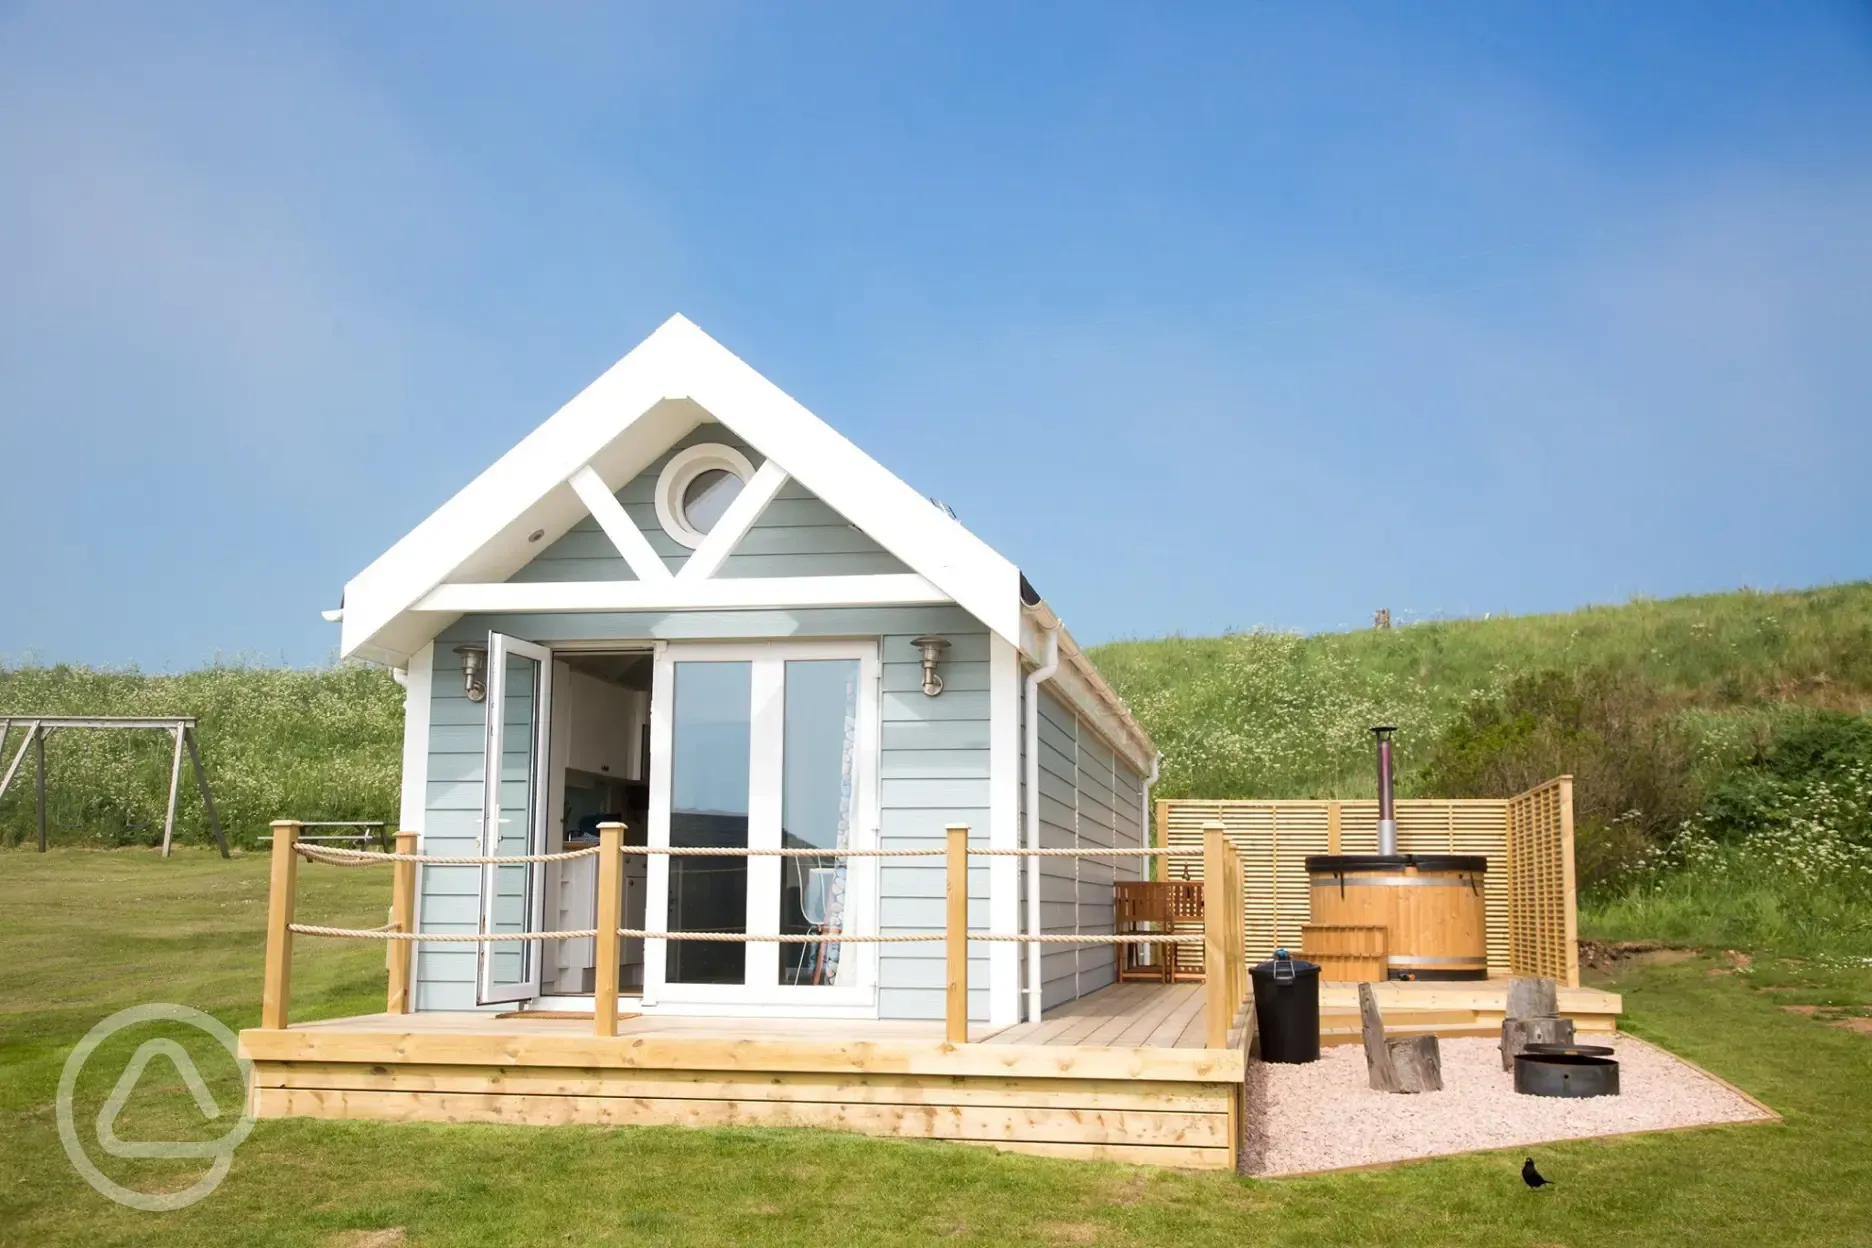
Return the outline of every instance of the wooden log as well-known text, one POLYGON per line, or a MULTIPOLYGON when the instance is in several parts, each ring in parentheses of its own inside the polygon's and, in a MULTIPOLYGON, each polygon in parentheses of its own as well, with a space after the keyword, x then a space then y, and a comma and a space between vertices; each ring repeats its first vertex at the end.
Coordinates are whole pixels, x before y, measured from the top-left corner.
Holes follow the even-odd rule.
POLYGON ((1417 1093, 1443 1090, 1440 1066, 1440 1052, 1437 1038, 1433 1033, 1411 1037, 1391 1039, 1387 1042, 1388 1056, 1396 1086, 1388 1090, 1405 1093, 1417 1093))
POLYGON ((1500 1046, 1502 1069, 1508 1071, 1513 1069, 1515 1057, 1524 1052, 1530 1043, 1557 1044, 1570 1044, 1576 1041, 1576 1028, 1573 1019, 1561 1017, 1543 1018, 1507 1018, 1502 1023, 1500 1046))
POLYGON ((1509 980, 1506 1014, 1507 1018, 1547 1018, 1559 1014, 1556 980, 1552 978, 1538 977, 1514 977, 1509 980))
POLYGON ((1382 1091, 1397 1091, 1397 1080, 1390 1051, 1385 1038, 1382 1019, 1370 983, 1359 983, 1358 988, 1363 1044, 1368 1071, 1368 1083, 1372 1089, 1382 1091))

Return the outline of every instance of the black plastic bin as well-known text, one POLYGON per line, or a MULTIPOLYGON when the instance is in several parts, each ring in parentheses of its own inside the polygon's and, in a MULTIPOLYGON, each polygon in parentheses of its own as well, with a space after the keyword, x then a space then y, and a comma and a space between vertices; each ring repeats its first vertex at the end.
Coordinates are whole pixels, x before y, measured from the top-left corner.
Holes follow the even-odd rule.
POLYGON ((1270 959, 1250 969, 1261 1060, 1269 1062, 1302 1063, 1317 1061, 1320 1055, 1319 1006, 1319 965, 1289 956, 1283 948, 1270 959))

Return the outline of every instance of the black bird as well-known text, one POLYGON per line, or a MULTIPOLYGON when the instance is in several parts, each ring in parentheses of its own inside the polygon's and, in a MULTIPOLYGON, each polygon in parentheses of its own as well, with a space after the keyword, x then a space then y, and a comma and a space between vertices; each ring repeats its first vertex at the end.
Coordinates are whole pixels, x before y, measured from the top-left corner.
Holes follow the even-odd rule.
POLYGON ((1543 1186, 1552 1184, 1539 1173, 1531 1156, 1525 1160, 1521 1173, 1523 1179, 1529 1188, 1537 1189, 1543 1186))

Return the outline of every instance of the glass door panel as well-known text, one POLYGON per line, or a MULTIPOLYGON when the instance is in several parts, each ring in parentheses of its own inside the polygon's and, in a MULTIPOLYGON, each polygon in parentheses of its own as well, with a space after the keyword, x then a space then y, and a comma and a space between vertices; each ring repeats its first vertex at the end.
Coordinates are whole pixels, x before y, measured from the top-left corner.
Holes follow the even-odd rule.
POLYGON ((847 1008, 871 1004, 876 958, 869 944, 842 945, 837 935, 875 930, 877 865, 874 859, 848 860, 835 851, 874 846, 877 834, 875 771, 878 668, 873 644, 852 641, 671 644, 660 659, 652 715, 651 845, 826 850, 786 857, 767 852, 751 857, 652 857, 648 913, 663 916, 668 931, 752 935, 753 941, 670 941, 650 952, 647 1003, 847 1008), (782 935, 809 938, 784 944, 770 937, 782 935))
MULTIPOLYGON (((502 635, 490 633, 485 702, 486 726, 484 761, 483 854, 494 858, 542 853, 546 822, 545 789, 547 726, 550 722, 550 650, 502 635)), ((544 897, 538 863, 485 864, 481 892, 482 931, 489 934, 540 930, 544 897)), ((479 945, 478 1001, 488 1003, 524 1000, 539 995, 541 955, 539 941, 493 941, 479 945)))
MULTIPOLYGON (((784 670, 784 708, 781 813, 781 842, 784 848, 846 849, 852 845, 860 661, 856 659, 786 660, 784 670)), ((831 937, 846 927, 847 860, 835 855, 801 856, 780 859, 780 930, 783 934, 831 937)), ((779 976, 782 984, 832 985, 840 983, 840 945, 829 939, 817 942, 780 945, 779 976)))
MULTIPOLYGON (((746 848, 750 845, 751 662, 676 662, 674 676, 670 786, 669 844, 673 847, 712 846, 746 848)), ((668 931, 747 933, 749 859, 744 857, 670 857, 668 861, 668 931)), ((746 943, 678 940, 666 942, 666 981, 671 983, 740 984, 747 982, 746 943)))

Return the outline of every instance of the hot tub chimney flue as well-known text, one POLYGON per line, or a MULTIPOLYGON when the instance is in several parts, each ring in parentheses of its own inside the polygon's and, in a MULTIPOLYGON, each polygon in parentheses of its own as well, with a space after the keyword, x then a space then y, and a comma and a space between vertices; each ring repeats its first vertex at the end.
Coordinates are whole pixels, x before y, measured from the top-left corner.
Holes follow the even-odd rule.
POLYGON ((1397 853, 1393 784, 1393 726, 1378 726, 1371 729, 1376 738, 1379 815, 1377 826, 1378 854, 1393 855, 1397 853))

